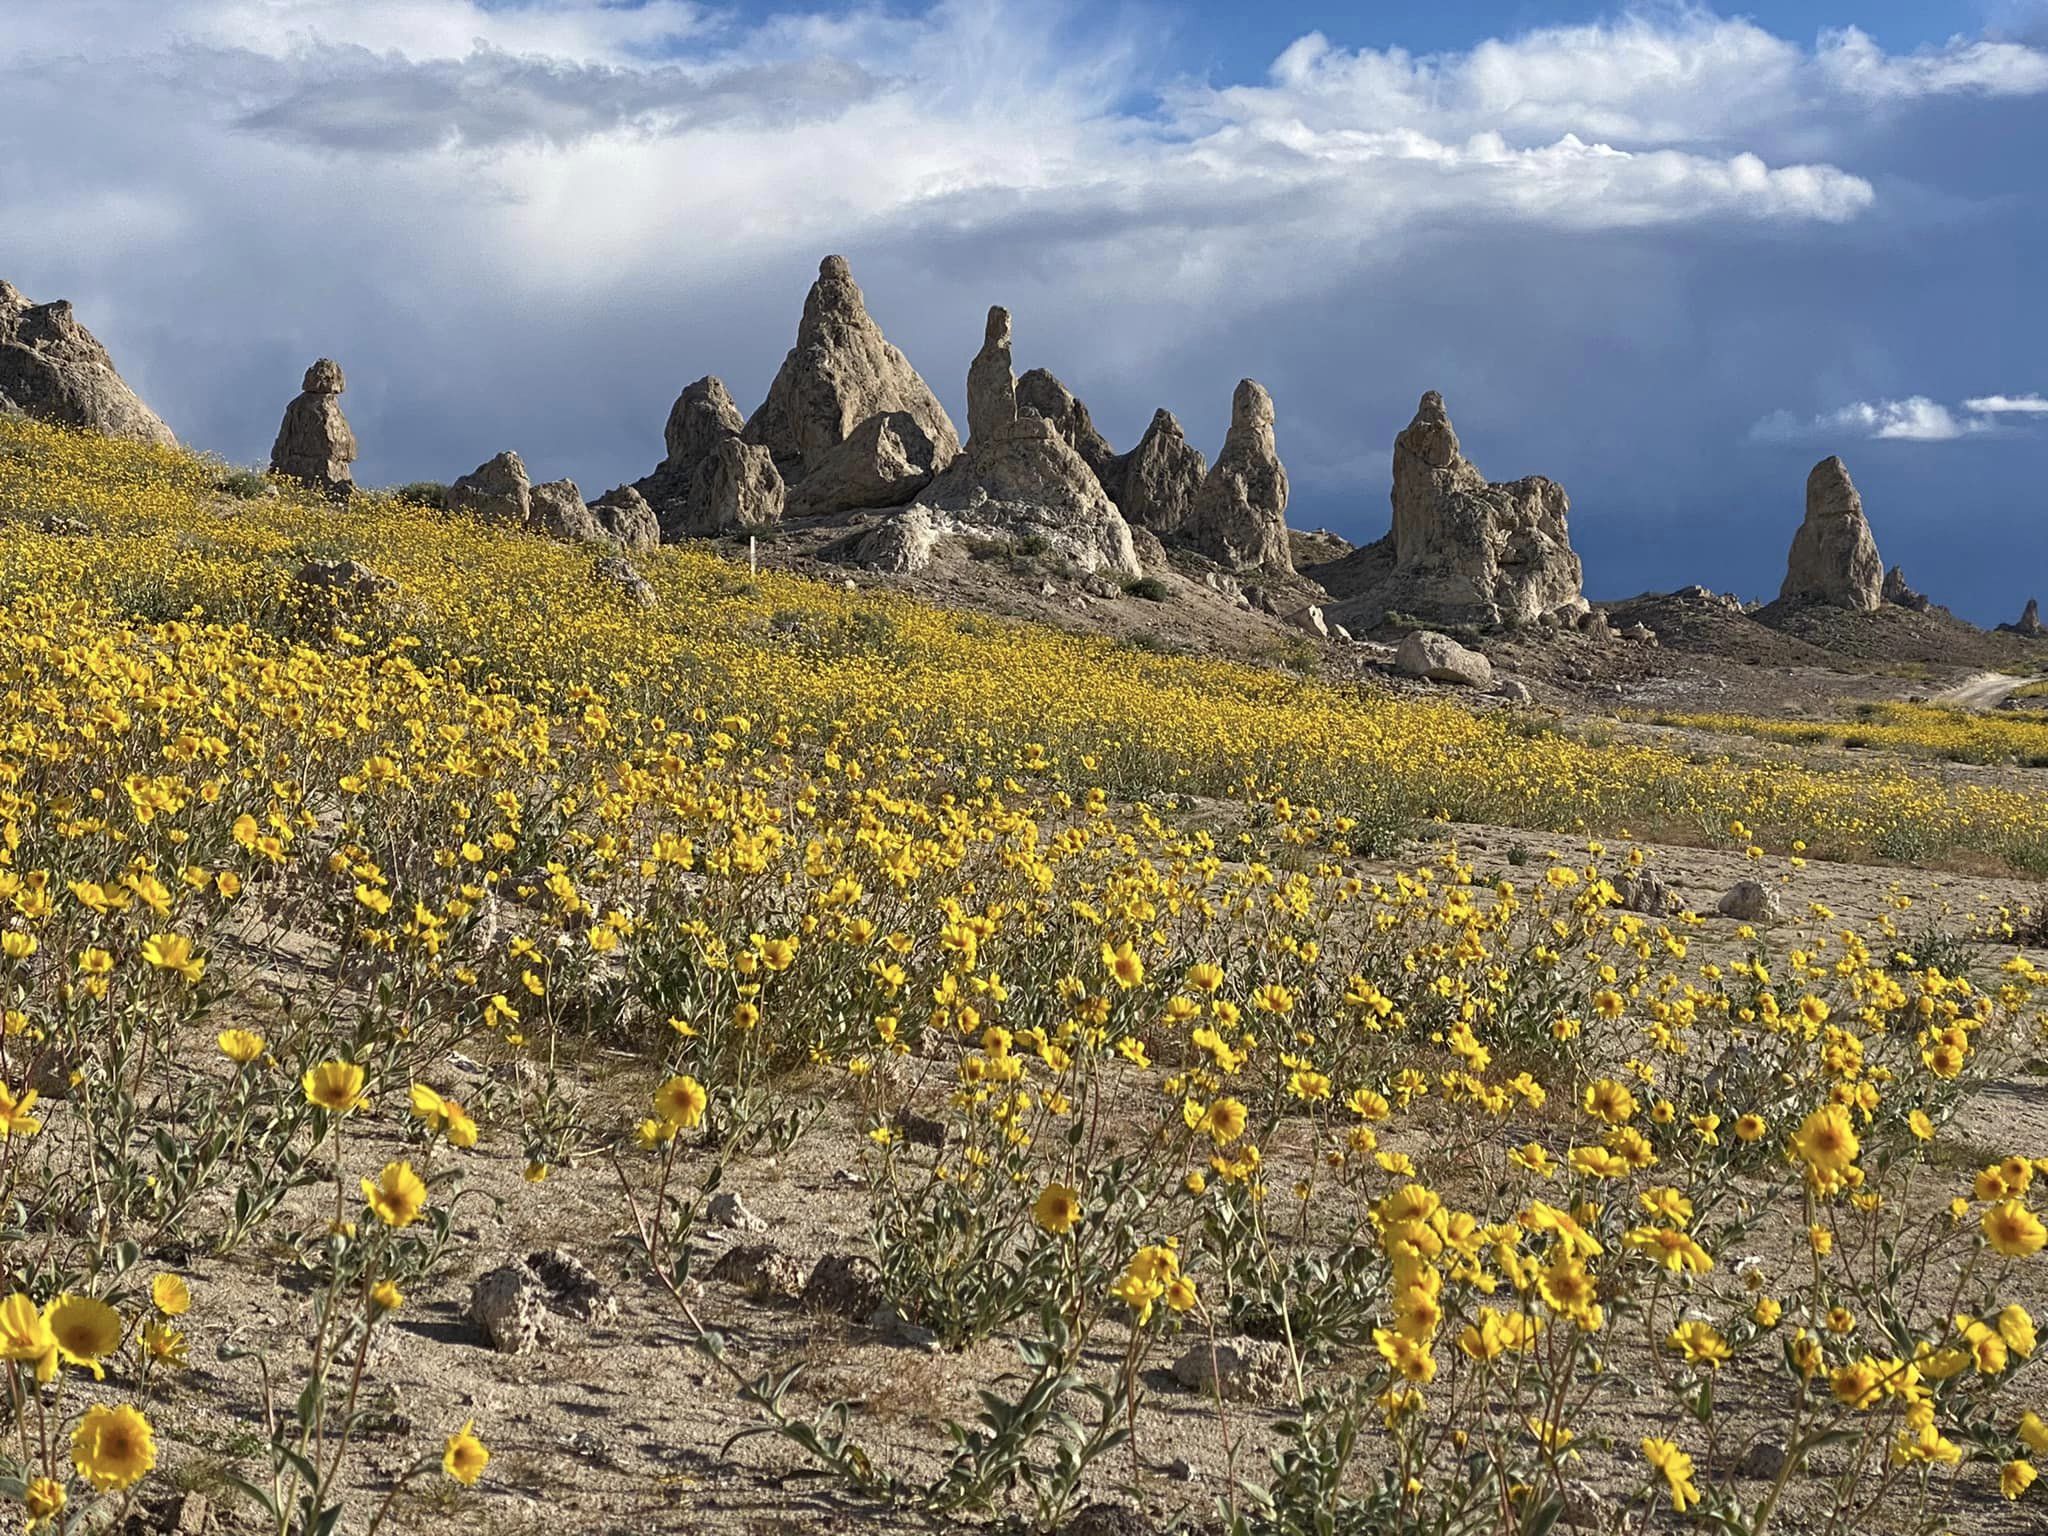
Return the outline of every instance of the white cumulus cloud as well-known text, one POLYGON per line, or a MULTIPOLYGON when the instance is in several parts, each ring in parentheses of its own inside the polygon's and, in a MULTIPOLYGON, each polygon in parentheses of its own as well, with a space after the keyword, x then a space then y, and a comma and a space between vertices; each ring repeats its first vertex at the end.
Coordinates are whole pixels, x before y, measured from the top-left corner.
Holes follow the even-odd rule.
POLYGON ((1966 410, 1982 415, 2048 415, 2048 397, 2037 393, 2016 396, 1997 394, 1968 398, 1963 403, 1966 410))

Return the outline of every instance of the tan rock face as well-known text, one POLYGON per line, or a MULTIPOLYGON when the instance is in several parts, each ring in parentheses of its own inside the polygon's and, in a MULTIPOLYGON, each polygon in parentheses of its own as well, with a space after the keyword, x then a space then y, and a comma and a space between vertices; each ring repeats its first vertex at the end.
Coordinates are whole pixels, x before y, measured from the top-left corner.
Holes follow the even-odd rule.
POLYGON ((68 301, 34 305, 9 284, 0 280, 0 395, 26 416, 152 445, 176 446, 172 432, 123 381, 104 347, 78 322, 68 301))
POLYGON ((955 531, 975 530, 1016 538, 1037 537, 1088 571, 1133 578, 1143 573, 1127 525, 1090 469, 1047 420, 1032 412, 981 438, 921 495, 919 504, 947 515, 941 520, 955 531))
POLYGON ((527 527, 532 509, 532 486, 523 462, 517 452, 506 450, 450 485, 448 499, 451 510, 468 512, 487 522, 514 527, 527 527))
POLYGON ((737 437, 725 437, 699 466, 680 518, 665 529, 668 536, 707 536, 739 528, 763 528, 780 521, 785 506, 785 488, 768 448, 744 443, 737 437))
POLYGON ((1562 487, 1542 476, 1492 484, 1465 458, 1440 393, 1425 393, 1414 419, 1394 442, 1392 499, 1393 590, 1383 598, 1385 605, 1443 622, 1526 622, 1582 602, 1582 566, 1570 545, 1567 519, 1570 504, 1562 487))
POLYGON ((351 465, 357 455, 357 444, 337 398, 345 389, 345 379, 338 363, 322 357, 305 372, 302 393, 288 405, 271 452, 270 470, 335 495, 346 495, 353 491, 351 465))
POLYGON ((1127 454, 1116 459, 1104 479, 1125 518, 1135 527, 1143 527, 1161 535, 1177 534, 1187 522, 1208 471, 1203 453, 1187 442, 1180 424, 1170 411, 1160 408, 1137 445, 1127 454))
POLYGON ((1198 550, 1234 570, 1293 571, 1284 515, 1288 497, 1288 479, 1277 452, 1274 434, 1275 413, 1270 395, 1255 380, 1241 380, 1234 394, 1231 425, 1222 450, 1198 491, 1180 532, 1198 550))
POLYGON ((660 541, 660 529, 657 517, 650 504, 640 492, 630 485, 617 487, 589 504, 602 532, 623 549, 631 551, 645 551, 656 547, 660 541))
POLYGON ((1806 484, 1805 517, 1793 540, 1780 599, 1816 602, 1855 611, 1872 612, 1881 606, 1885 573, 1858 494, 1840 457, 1831 457, 1814 466, 1806 484))
POLYGON ((1045 369, 1030 369, 1017 380, 1016 398, 1019 409, 1030 408, 1048 420, 1097 475, 1114 500, 1118 494, 1112 477, 1121 460, 1093 423, 1087 406, 1071 393, 1058 378, 1045 369))
POLYGON ((862 422, 879 413, 901 411, 911 415, 937 447, 943 463, 959 454, 959 436, 939 401, 899 350, 887 342, 866 310, 863 297, 843 256, 828 256, 807 298, 795 346, 787 355, 762 405, 744 425, 745 441, 769 448, 787 485, 801 482, 812 462, 848 438, 862 422))
POLYGON ((815 458, 803 480, 788 492, 786 511, 791 517, 833 515, 843 512, 905 505, 929 484, 942 463, 941 450, 913 415, 901 411, 881 413, 865 420, 846 441, 815 458))

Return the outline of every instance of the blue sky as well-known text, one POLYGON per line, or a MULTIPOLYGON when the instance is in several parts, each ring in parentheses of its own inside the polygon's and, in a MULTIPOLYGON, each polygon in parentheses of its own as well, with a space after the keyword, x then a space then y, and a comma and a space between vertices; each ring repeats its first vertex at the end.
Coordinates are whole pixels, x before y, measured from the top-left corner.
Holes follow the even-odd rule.
POLYGON ((949 0, 932 5, 430 0, 8 0, 1 58, 0 273, 36 298, 67 296, 182 437, 242 462, 261 458, 305 362, 324 352, 344 362, 365 481, 454 477, 505 446, 594 493, 653 465, 669 401, 689 379, 715 372, 751 408, 786 349, 819 256, 843 250, 884 327, 957 412, 988 303, 1014 310, 1019 364, 1052 367, 1125 447, 1163 403, 1214 453, 1239 376, 1270 387, 1295 494, 1289 520, 1368 540, 1386 531, 1389 445, 1425 388, 1442 389, 1469 453, 1495 479, 1543 472, 1564 483, 1594 596, 1703 583, 1756 596, 1775 592, 1811 463, 1840 452, 1861 487, 1882 552, 1918 586, 1982 622, 2010 617, 2048 578, 2048 196, 2048 0, 1612 8, 1573 1, 1419 6, 949 0))

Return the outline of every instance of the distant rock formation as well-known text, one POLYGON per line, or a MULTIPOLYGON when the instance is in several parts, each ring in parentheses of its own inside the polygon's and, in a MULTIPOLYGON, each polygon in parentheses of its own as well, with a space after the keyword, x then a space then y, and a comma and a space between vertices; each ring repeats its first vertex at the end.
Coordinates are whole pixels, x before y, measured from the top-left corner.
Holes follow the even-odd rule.
POLYGON ((707 375, 685 386, 673 403, 664 428, 665 456, 652 472, 633 483, 631 488, 647 501, 664 531, 681 520, 682 511, 699 468, 724 438, 739 436, 745 421, 721 379, 707 375))
POLYGON ((869 314, 844 256, 832 255, 821 261, 819 276, 807 297, 795 345, 786 357, 762 404, 743 426, 746 443, 768 447, 786 484, 799 484, 816 460, 848 439, 860 424, 879 413, 901 411, 910 415, 934 444, 942 467, 960 453, 959 438, 942 405, 899 350, 887 342, 869 314))
POLYGON ((1293 571, 1284 515, 1288 498, 1288 479, 1277 452, 1274 435, 1275 410, 1269 393, 1255 381, 1248 379, 1239 382, 1233 396, 1231 424, 1222 449, 1195 496, 1180 533, 1198 550, 1233 570, 1293 571))
POLYGON ((357 444, 337 398, 346 388, 342 368, 330 358, 320 358, 304 373, 302 392, 287 407, 271 452, 270 472, 291 478, 335 496, 347 496, 354 491, 350 466, 357 456, 357 444))
POLYGON ((744 421, 721 379, 709 375, 686 386, 672 407, 664 432, 666 456, 656 470, 633 485, 653 509, 663 540, 712 536, 736 527, 762 527, 781 519, 787 491, 768 448, 743 442, 744 421))
POLYGON ((625 550, 643 552, 659 545, 661 532, 657 516, 646 498, 632 486, 622 484, 590 503, 590 511, 604 534, 625 550))
POLYGON ((8 283, 0 279, 0 395, 23 414, 59 425, 91 430, 112 437, 158 446, 176 446, 175 436, 121 378, 105 348, 76 319, 68 301, 34 305, 8 283))
POLYGON ((1431 390, 1422 396, 1414 419, 1396 439, 1393 452, 1392 533, 1395 572, 1402 590, 1390 605, 1437 620, 1524 623, 1561 610, 1582 610, 1582 564, 1569 543, 1569 501, 1562 487, 1542 476, 1492 484, 1464 455, 1441 394, 1431 390))
POLYGON ((983 346, 970 367, 970 443, 920 494, 917 504, 887 527, 859 536, 849 548, 853 558, 881 569, 916 570, 929 561, 949 534, 1034 540, 1088 572, 1135 578, 1143 574, 1129 528, 1091 469, 1048 419, 1016 404, 1016 385, 1010 370, 1010 318, 999 306, 990 310, 983 346))
POLYGON ((2016 622, 1998 625, 1998 632, 2009 633, 2029 638, 2040 638, 2044 633, 2037 599, 2029 598, 2021 616, 2016 622))
POLYGON ((469 513, 490 524, 513 528, 564 541, 610 544, 614 542, 583 499, 575 482, 565 479, 534 486, 518 453, 507 450, 450 485, 446 502, 450 511, 469 513))
POLYGON ((531 482, 522 460, 516 452, 508 450, 500 453, 450 485, 447 497, 449 510, 469 513, 488 523, 519 528, 529 526, 532 511, 531 482))
POLYGON ((1858 494, 1842 459, 1831 456, 1813 467, 1806 484, 1804 519, 1792 543, 1780 600, 1816 603, 1862 612, 1875 612, 1883 602, 1884 570, 1858 494))
POLYGON ((1881 589, 1881 598, 1884 603, 1926 613, 1933 605, 1929 598, 1909 586, 1904 577, 1902 567, 1895 565, 1886 572, 1881 589))
POLYGON ((1114 501, 1119 495, 1114 479, 1121 460, 1093 423, 1087 406, 1072 394, 1050 371, 1036 367, 1023 374, 1016 382, 1016 397, 1019 408, 1029 408, 1053 423, 1056 430, 1090 467, 1114 501))
POLYGON ((967 448, 971 450, 976 439, 990 436, 1018 419, 1019 397, 1012 359, 1012 321, 1008 309, 993 305, 987 313, 983 345, 970 364, 967 380, 969 432, 967 448))
POLYGON ((1178 534, 1188 520, 1208 470, 1204 455, 1187 441, 1179 422, 1169 410, 1160 408, 1136 446, 1098 472, 1126 520, 1134 527, 1144 527, 1161 536, 1178 534))

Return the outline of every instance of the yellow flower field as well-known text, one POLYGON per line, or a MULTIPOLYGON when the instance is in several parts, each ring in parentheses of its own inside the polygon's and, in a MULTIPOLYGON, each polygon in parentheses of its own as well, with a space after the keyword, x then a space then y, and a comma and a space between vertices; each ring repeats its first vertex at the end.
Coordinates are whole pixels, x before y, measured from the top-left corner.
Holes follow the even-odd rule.
MULTIPOLYGON (((1154 655, 664 550, 638 561, 663 601, 643 612, 591 578, 592 556, 385 499, 222 498, 204 460, 0 423, 0 1190, 10 1203, 0 1345, 10 1387, 0 1486, 29 1530, 112 1516, 179 1467, 223 1380, 264 1409, 217 1475, 249 1527, 291 1533, 432 1529, 489 1509, 516 1427, 448 1401, 365 1467, 366 1383, 416 1307, 488 1263, 467 1214, 483 1202, 630 1234, 629 1328, 663 1333, 708 1387, 657 1370, 602 1386, 659 1426, 715 1394, 725 1434, 675 1449, 740 1480, 737 1422, 832 1487, 835 1519, 1060 1529, 1089 1501, 1161 1498, 1160 1441, 1212 1448, 1191 1496, 1231 1534, 1544 1532, 1569 1528, 1848 1531, 2030 1530, 2048 1399, 2035 1378, 2048 1147, 1981 1143, 1975 1105, 2039 1052, 2048 974, 2014 946, 1910 928, 1907 899, 1860 929, 1813 911, 1777 928, 1621 909, 1648 855, 1619 829, 1820 855, 1900 846, 2018 858, 2048 842, 2042 799, 1881 763, 1854 775, 1616 746, 1244 666, 1154 655), (858 1341, 892 1329, 962 1363, 995 1340, 1014 1354, 909 1450, 857 1398, 819 1401, 801 1358, 748 1350, 755 1323, 796 1298, 727 1286, 703 1262, 713 1196, 806 1157, 835 1170, 862 1300, 834 1324, 858 1341), (1456 850, 1391 867, 1398 832, 1432 816, 1582 833, 1571 856, 1486 876, 1456 850), (209 1287, 287 1293, 305 1315, 259 1363, 209 1287), (388 597, 333 607, 292 580, 305 560, 347 557, 396 581, 388 597)), ((664 1529, 697 1530, 720 1506, 650 1467, 664 1529)), ((549 1517, 574 1530, 575 1488, 549 1485, 549 1517)), ((589 1342, 550 1369, 606 1360, 589 1342)))

